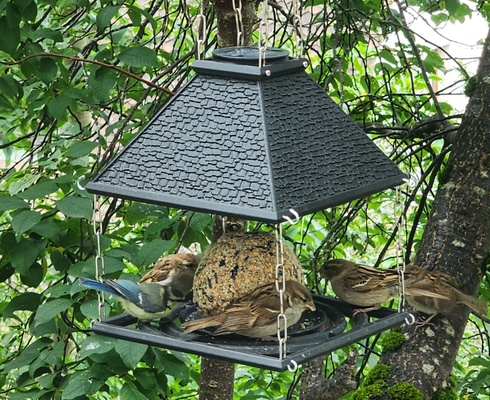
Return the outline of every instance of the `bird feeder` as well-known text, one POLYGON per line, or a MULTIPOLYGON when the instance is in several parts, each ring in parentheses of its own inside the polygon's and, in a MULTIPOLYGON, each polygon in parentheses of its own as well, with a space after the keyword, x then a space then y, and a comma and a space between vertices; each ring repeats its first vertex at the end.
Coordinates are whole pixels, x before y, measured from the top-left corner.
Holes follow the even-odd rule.
MULTIPOLYGON (((305 71, 307 60, 290 58, 285 50, 270 48, 266 49, 264 66, 258 66, 258 49, 238 47, 215 50, 213 59, 195 61, 192 66, 196 74, 150 121, 86 188, 91 193, 196 211, 273 223, 284 222, 284 217, 291 218, 291 210, 302 216, 359 198, 402 184, 406 177, 305 71)), ((217 337, 199 334, 184 335, 174 323, 160 325, 140 323, 138 329, 134 327, 135 319, 121 316, 93 324, 95 333, 274 370, 285 370, 292 361, 301 363, 401 324, 409 314, 386 310, 370 314, 381 318, 368 324, 363 316, 355 316, 356 327, 346 332, 345 315, 352 316, 345 304, 323 296, 315 296, 316 314, 304 316, 305 332, 291 333, 286 356, 278 359, 277 343, 236 337, 217 337)))
POLYGON ((192 66, 196 74, 180 92, 168 101, 146 126, 87 187, 88 192, 190 210, 274 223, 283 221, 283 216, 289 216, 291 208, 302 216, 378 192, 401 184, 406 177, 398 168, 341 109, 305 71, 306 59, 289 59, 287 50, 267 49, 265 66, 258 67, 258 50, 254 48, 223 48, 215 51, 212 59, 195 61, 192 66))

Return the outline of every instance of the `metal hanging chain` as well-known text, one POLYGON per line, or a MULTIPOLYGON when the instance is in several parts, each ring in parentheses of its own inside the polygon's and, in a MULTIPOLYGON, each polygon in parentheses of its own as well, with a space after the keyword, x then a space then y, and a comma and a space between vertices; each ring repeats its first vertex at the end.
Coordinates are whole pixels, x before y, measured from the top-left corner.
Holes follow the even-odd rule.
MULTIPOLYGON (((398 312, 404 311, 405 307, 405 301, 406 297, 405 290, 405 271, 406 269, 405 250, 403 246, 403 234, 402 230, 404 229, 406 213, 404 209, 405 205, 402 201, 402 190, 400 186, 398 186, 395 191, 394 212, 396 221, 397 236, 396 234, 395 256, 399 282, 399 293, 398 312)), ((415 186, 413 185, 414 181, 412 176, 404 182, 407 184, 407 189, 406 198, 410 198, 410 189, 415 186)), ((406 318, 405 321, 407 325, 412 325, 415 321, 415 317, 410 313, 410 318, 406 318)))
MULTIPOLYGON (((98 280, 99 278, 105 274, 105 265, 101 247, 102 225, 102 217, 100 197, 98 195, 94 195, 93 206, 93 227, 96 240, 95 270, 95 275, 98 280)), ((102 312, 104 308, 104 297, 101 291, 97 291, 98 307, 98 321, 100 322, 102 319, 102 312)))
POLYGON ((269 28, 268 19, 269 15, 268 10, 268 0, 262 0, 262 12, 261 19, 258 32, 258 38, 259 60, 259 66, 260 68, 265 65, 266 57, 266 51, 268 46, 269 32, 269 28))
POLYGON ((276 244, 276 260, 275 279, 276 289, 279 294, 280 304, 280 312, 277 318, 277 335, 279 347, 279 359, 283 360, 286 354, 287 334, 287 318, 284 312, 284 293, 286 289, 286 276, 284 268, 284 245, 282 239, 282 223, 275 226, 276 244))
MULTIPOLYGON (((282 223, 275 226, 276 246, 276 259, 275 280, 276 290, 279 294, 280 304, 280 311, 277 317, 277 334, 279 349, 279 359, 283 360, 287 353, 287 318, 284 312, 284 293, 286 289, 286 275, 284 265, 284 243, 282 239, 282 223)), ((284 219, 292 225, 296 224, 299 220, 299 214, 293 209, 289 209, 290 213, 294 216, 294 220, 287 216, 283 216, 284 219)), ((293 359, 287 370, 291 372, 296 372, 298 365, 293 359)))
POLYGON ((244 29, 242 15, 242 0, 232 0, 232 4, 234 12, 235 12, 236 36, 236 45, 240 47, 244 46, 244 29))
POLYGON ((304 53, 304 36, 302 26, 302 10, 299 4, 299 0, 292 0, 292 13, 293 29, 292 36, 295 43, 294 49, 294 53, 297 58, 303 57, 304 53))
POLYGON ((394 216, 396 223, 394 228, 398 230, 395 239, 395 260, 397 268, 399 285, 398 286, 399 293, 398 312, 402 312, 405 307, 405 267, 406 267, 404 250, 402 243, 402 230, 404 223, 404 219, 403 206, 401 206, 401 190, 399 185, 395 190, 394 211, 394 216))
POLYGON ((204 13, 204 0, 202 0, 200 4, 200 14, 196 15, 194 23, 194 29, 196 32, 196 59, 198 60, 202 59, 205 55, 205 43, 207 32, 207 22, 206 17, 204 13))

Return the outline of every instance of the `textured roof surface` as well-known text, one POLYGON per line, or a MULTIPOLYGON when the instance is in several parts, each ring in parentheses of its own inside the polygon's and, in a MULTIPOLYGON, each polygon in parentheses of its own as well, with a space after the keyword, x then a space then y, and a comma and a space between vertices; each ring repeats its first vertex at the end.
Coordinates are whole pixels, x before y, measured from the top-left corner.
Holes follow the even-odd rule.
POLYGON ((274 75, 265 79, 223 77, 219 75, 199 73, 172 99, 161 110, 129 145, 86 187, 90 192, 189 209, 273 222, 281 221, 291 207, 302 215, 352 200, 400 184, 405 176, 400 171, 305 72, 296 70, 291 73, 274 75))

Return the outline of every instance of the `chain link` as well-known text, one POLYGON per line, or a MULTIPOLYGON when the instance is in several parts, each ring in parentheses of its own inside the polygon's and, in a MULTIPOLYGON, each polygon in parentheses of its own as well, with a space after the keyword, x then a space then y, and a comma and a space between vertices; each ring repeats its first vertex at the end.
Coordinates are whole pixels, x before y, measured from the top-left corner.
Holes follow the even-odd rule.
POLYGON ((205 44, 207 32, 207 22, 206 17, 204 13, 204 5, 202 0, 200 6, 200 14, 196 15, 194 23, 194 29, 196 32, 196 59, 198 60, 202 59, 205 55, 205 44))
POLYGON ((268 10, 268 4, 267 0, 262 0, 262 12, 260 24, 258 32, 258 38, 259 60, 259 66, 260 68, 265 65, 266 55, 266 51, 268 46, 269 32, 269 26, 268 21, 269 15, 268 10))
MULTIPOLYGON (((100 197, 98 195, 94 195, 93 204, 93 226, 96 243, 95 268, 95 274, 97 279, 98 279, 105 274, 105 267, 104 258, 102 254, 101 244, 102 228, 102 218, 100 197)), ((101 291, 97 291, 98 307, 98 321, 101 321, 105 303, 103 295, 101 291)))
POLYGON ((244 45, 244 29, 242 15, 242 0, 232 0, 232 5, 235 13, 236 35, 237 33, 236 40, 236 45, 240 47, 244 45))
POLYGON ((281 360, 286 356, 287 333, 287 318, 284 312, 284 293, 286 289, 286 275, 284 269, 284 244, 282 240, 282 224, 278 224, 275 229, 276 239, 276 260, 275 279, 276 289, 279 294, 280 306, 279 314, 277 317, 277 335, 279 347, 279 359, 281 360))
POLYGON ((303 57, 304 53, 304 41, 302 25, 302 10, 299 5, 299 0, 292 0, 292 10, 293 14, 292 18, 293 22, 293 37, 295 44, 294 50, 297 58, 303 57))
POLYGON ((399 207, 402 206, 401 201, 401 190, 399 185, 395 190, 394 211, 394 215, 396 223, 394 228, 398 231, 395 237, 395 260, 397 268, 399 283, 398 290, 399 288, 399 294, 398 311, 400 312, 404 310, 405 304, 405 260, 402 242, 402 232, 404 216, 404 211, 399 207))

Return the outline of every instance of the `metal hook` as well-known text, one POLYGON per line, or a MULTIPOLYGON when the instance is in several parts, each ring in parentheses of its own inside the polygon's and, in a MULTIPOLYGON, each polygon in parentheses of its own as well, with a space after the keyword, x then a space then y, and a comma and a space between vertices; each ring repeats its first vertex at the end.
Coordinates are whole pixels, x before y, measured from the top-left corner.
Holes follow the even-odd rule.
POLYGON ((414 173, 410 173, 408 177, 409 178, 404 178, 403 181, 407 184, 409 188, 413 188, 417 186, 419 182, 419 177, 414 173))
POLYGON ((86 190, 86 186, 82 186, 80 182, 81 182, 82 179, 85 179, 85 175, 82 175, 77 179, 76 184, 77 188, 82 191, 85 191, 86 190))
POLYGON ((294 225, 298 223, 300 219, 300 217, 297 211, 291 208, 289 211, 294 217, 294 221, 291 217, 284 215, 282 216, 283 218, 284 219, 292 225, 294 225))
POLYGON ((410 313, 409 316, 410 317, 405 318, 405 323, 410 326, 414 324, 416 320, 415 316, 414 315, 410 313))
POLYGON ((297 371, 298 367, 298 365, 296 361, 295 360, 291 360, 290 365, 289 363, 287 367, 290 372, 295 373, 297 371))

